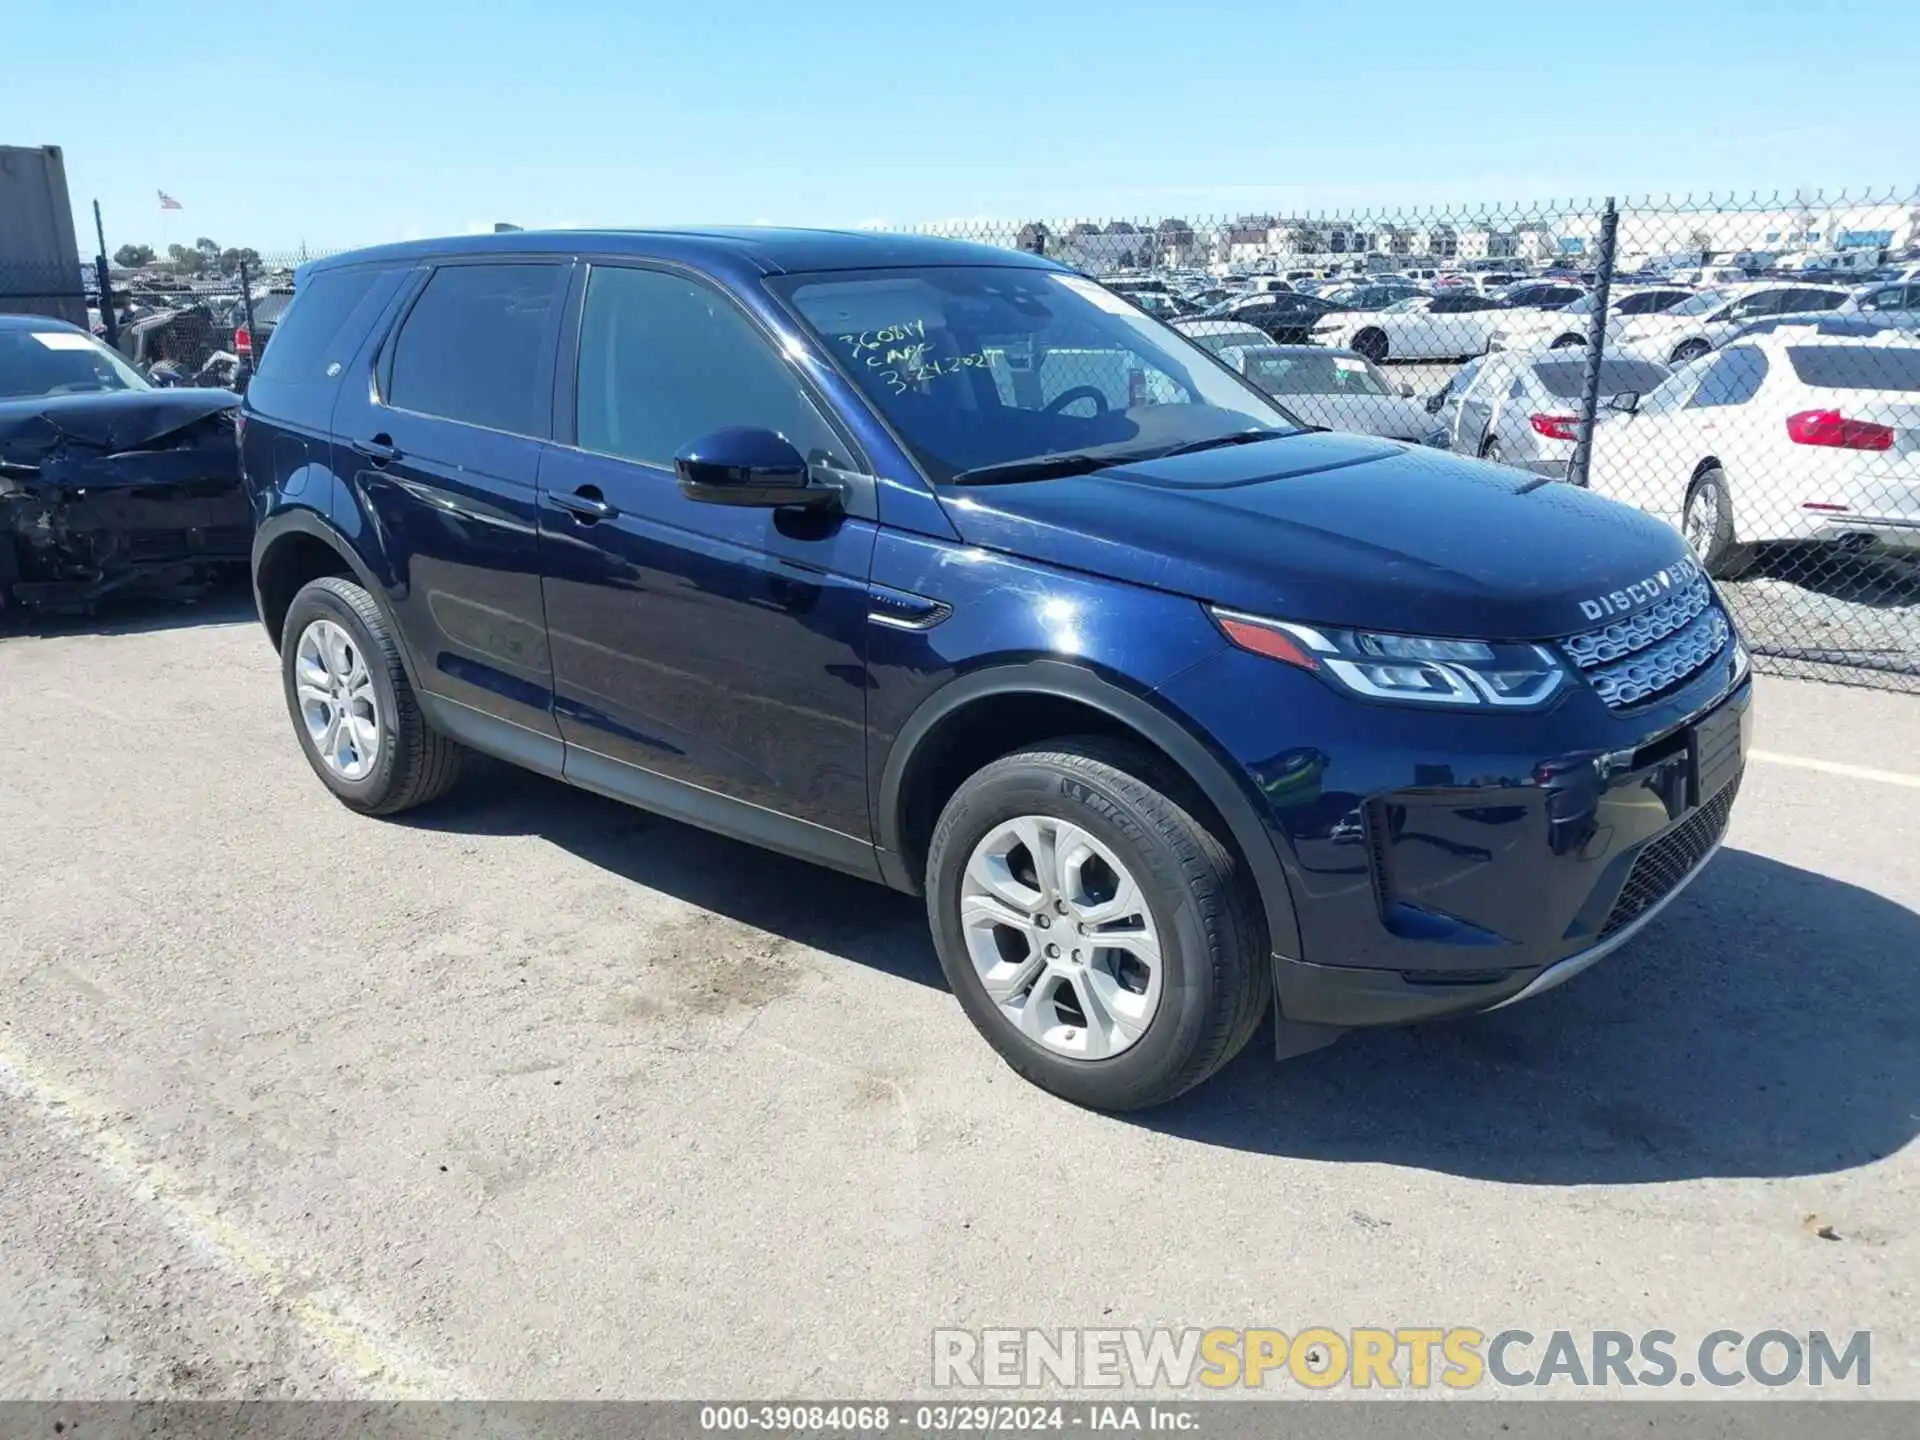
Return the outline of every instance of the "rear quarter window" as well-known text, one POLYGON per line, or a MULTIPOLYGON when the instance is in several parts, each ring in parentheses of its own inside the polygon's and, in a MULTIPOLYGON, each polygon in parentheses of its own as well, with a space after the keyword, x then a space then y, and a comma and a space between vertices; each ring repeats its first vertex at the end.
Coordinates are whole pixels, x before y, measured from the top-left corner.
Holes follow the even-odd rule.
POLYGON ((270 296, 256 305, 256 323, 273 323, 272 339, 259 360, 258 380, 278 384, 301 383, 336 378, 325 373, 330 364, 344 364, 365 337, 377 313, 391 297, 399 273, 393 269, 355 268, 325 271, 309 276, 276 319, 270 296))
POLYGON ((1920 349, 1854 345, 1790 346, 1786 352, 1796 376, 1805 384, 1821 388, 1920 392, 1920 349))

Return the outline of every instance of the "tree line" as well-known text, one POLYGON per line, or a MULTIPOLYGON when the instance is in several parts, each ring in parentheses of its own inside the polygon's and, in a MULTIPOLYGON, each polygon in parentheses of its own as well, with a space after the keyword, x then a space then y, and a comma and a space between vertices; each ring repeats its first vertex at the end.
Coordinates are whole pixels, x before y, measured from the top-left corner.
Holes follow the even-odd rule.
POLYGON ((168 245, 165 259, 161 259, 152 246, 141 244, 124 244, 115 251, 112 258, 115 265, 127 269, 154 267, 167 268, 183 276, 237 275, 243 263, 252 274, 264 269, 260 254, 251 247, 222 247, 211 238, 201 237, 190 247, 176 243, 168 245))

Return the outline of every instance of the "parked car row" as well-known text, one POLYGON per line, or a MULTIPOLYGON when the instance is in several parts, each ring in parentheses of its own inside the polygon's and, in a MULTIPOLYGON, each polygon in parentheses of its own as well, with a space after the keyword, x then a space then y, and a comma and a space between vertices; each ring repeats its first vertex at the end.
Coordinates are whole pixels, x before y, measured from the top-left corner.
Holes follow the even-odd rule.
MULTIPOLYGON (((1920 558, 1920 333, 1891 326, 1856 335, 1815 314, 1776 318, 1676 367, 1622 352, 1603 359, 1588 478, 1591 488, 1654 514, 1679 528, 1710 573, 1725 579, 1744 573, 1760 546, 1813 545, 1920 558)), ((1437 425, 1427 442, 1557 479, 1565 477, 1577 438, 1584 359, 1547 348, 1495 352, 1467 363, 1426 404, 1437 425)))

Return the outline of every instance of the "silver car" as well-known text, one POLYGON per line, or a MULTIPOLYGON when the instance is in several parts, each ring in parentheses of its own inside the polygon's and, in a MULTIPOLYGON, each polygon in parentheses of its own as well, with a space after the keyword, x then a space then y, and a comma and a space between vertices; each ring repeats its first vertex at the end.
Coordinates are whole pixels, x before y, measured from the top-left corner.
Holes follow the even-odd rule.
POLYGON ((1306 423, 1328 429, 1421 443, 1435 425, 1408 385, 1394 383, 1379 367, 1353 351, 1313 346, 1268 345, 1226 345, 1215 350, 1217 357, 1306 423))
MULTIPOLYGON (((1496 351, 1465 364, 1441 390, 1427 400, 1429 443, 1557 479, 1565 478, 1575 446, 1586 362, 1583 353, 1550 349, 1529 351, 1496 351)), ((1616 395, 1651 393, 1671 372, 1667 366, 1651 360, 1611 357, 1601 362, 1600 406, 1616 395)))

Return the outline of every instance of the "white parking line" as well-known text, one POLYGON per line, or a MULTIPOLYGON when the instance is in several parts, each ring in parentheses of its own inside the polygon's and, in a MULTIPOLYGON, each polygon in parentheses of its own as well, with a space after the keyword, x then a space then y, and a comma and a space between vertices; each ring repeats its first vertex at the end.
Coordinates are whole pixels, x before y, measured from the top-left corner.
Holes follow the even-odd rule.
POLYGON ((292 1275, 238 1227, 197 1198, 199 1189, 120 1132, 107 1110, 16 1053, 0 1052, 0 1099, 10 1104, 31 1104, 84 1149, 134 1197, 159 1207, 173 1227, 217 1261, 245 1274, 266 1297, 289 1313, 296 1324, 336 1357, 345 1375, 379 1397, 399 1399, 434 1398, 461 1393, 455 1379, 415 1354, 395 1336, 393 1325, 372 1323, 357 1304, 292 1275))
POLYGON ((1766 763, 1911 788, 1920 788, 1920 775, 1830 761, 1758 749, 1749 751, 1749 758, 1766 763))

